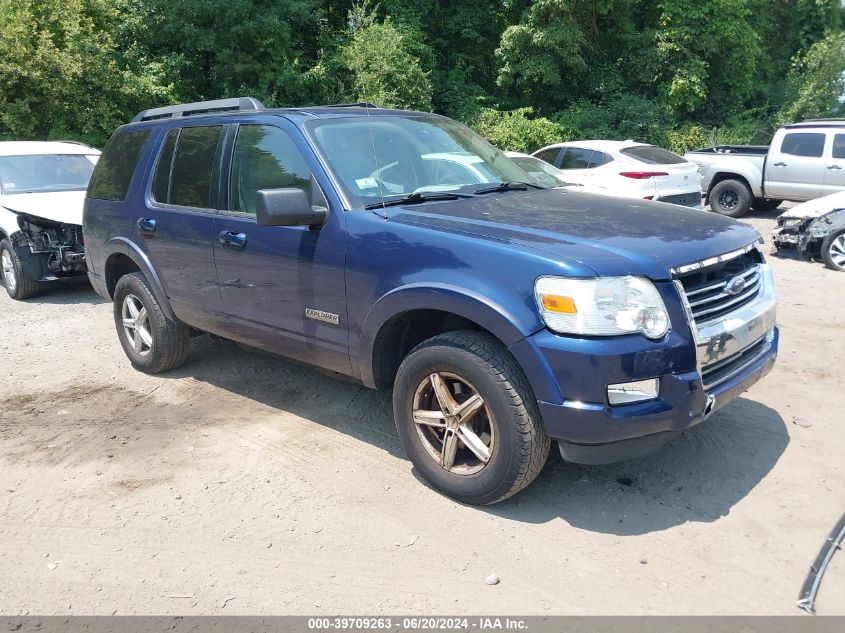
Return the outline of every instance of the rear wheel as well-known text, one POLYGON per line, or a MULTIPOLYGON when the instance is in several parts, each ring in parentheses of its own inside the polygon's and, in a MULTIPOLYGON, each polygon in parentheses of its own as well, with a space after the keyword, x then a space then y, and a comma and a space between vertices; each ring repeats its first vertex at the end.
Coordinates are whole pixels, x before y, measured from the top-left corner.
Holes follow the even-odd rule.
POLYGON ((839 271, 845 271, 845 229, 842 229, 827 236, 822 243, 821 252, 824 263, 830 268, 839 271))
POLYGON ((142 273, 137 272, 123 276, 115 287, 113 308, 116 327, 120 341, 127 356, 135 368, 146 373, 154 374, 181 366, 186 360, 190 351, 190 329, 183 324, 169 320, 164 314, 142 273))
POLYGON ((710 206, 713 211, 726 216, 734 218, 738 218, 747 214, 751 207, 753 197, 749 188, 744 182, 737 180, 723 180, 716 184, 711 190, 709 194, 709 200, 710 206))
POLYGON ((26 274, 21 261, 13 245, 6 238, 0 241, 0 270, 4 287, 11 298, 18 300, 28 299, 36 295, 40 289, 40 285, 37 280, 33 279, 26 274))
POLYGON ((521 369, 507 351, 491 336, 477 332, 461 331, 436 336, 422 343, 407 356, 398 371, 394 387, 394 412, 398 433, 407 453, 417 469, 439 491, 464 503, 491 504, 511 496, 531 483, 540 472, 549 454, 550 441, 543 426, 536 401, 521 369))

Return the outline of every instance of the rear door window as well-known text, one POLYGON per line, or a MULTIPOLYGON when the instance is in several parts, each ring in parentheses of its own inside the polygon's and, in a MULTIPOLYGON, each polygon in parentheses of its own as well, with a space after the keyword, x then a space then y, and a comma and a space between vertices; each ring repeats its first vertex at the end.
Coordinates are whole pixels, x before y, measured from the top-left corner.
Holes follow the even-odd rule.
POLYGON ((232 158, 230 197, 231 210, 255 215, 256 211, 256 192, 263 189, 298 188, 310 193, 311 172, 305 158, 285 131, 275 126, 257 125, 241 125, 238 130, 232 158))
POLYGON ((170 131, 167 135, 163 144, 157 163, 152 185, 152 196, 155 201, 167 204, 169 197, 170 179, 170 175, 174 152, 179 134, 179 128, 170 131))
POLYGON ((845 159, 845 134, 835 134, 834 138, 832 150, 832 157, 839 159, 845 159))
POLYGON ((678 164, 687 162, 684 158, 674 153, 659 147, 650 145, 640 145, 621 149, 619 152, 638 161, 649 164, 678 164))
POLYGON ((599 167, 613 161, 611 156, 603 152, 593 151, 590 160, 589 164, 589 168, 599 167))
POLYGON ((590 161, 593 151, 588 149, 573 147, 566 147, 565 152, 559 169, 588 169, 590 166, 590 161))
POLYGON ((780 152, 791 155, 809 157, 822 157, 825 141, 825 135, 822 133, 789 133, 785 135, 780 152))
POLYGON ((87 192, 87 197, 106 200, 119 201, 125 199, 134 172, 142 149, 149 134, 149 131, 130 131, 114 133, 106 145, 91 177, 87 192))
POLYGON ((535 156, 540 159, 550 164, 555 165, 559 154, 562 148, 557 147, 555 148, 551 148, 540 151, 535 156))
POLYGON ((182 127, 178 140, 171 170, 170 188, 168 201, 171 205, 199 208, 211 208, 211 187, 213 180, 213 169, 222 127, 218 126, 182 127))

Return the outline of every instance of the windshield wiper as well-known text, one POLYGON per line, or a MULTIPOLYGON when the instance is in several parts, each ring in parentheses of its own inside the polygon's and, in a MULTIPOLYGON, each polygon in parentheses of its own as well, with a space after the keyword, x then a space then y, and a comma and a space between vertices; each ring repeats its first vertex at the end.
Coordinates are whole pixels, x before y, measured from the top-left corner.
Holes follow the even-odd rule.
POLYGON ((399 198, 366 205, 363 209, 370 210, 391 206, 415 204, 434 201, 454 200, 464 198, 473 198, 474 194, 450 192, 442 193, 412 193, 406 196, 399 198))
POLYGON ((477 195, 481 195, 491 193, 500 193, 508 191, 520 190, 525 191, 529 188, 540 189, 545 189, 545 187, 523 182, 513 182, 505 181, 495 186, 487 188, 480 189, 473 192, 477 195))

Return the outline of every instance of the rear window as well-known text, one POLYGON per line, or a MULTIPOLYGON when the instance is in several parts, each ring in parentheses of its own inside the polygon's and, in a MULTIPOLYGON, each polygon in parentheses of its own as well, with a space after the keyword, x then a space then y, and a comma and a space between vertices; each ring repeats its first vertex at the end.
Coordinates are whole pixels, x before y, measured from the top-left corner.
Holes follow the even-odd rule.
POLYGON ((785 135, 781 148, 782 153, 798 156, 813 157, 822 157, 825 141, 825 135, 822 133, 790 133, 785 135))
POLYGON ((625 148, 620 150, 621 153, 643 163, 652 164, 676 164, 688 162, 684 158, 674 153, 659 147, 650 145, 641 145, 625 148))
POLYGON ((120 201, 125 198, 142 149, 148 136, 148 131, 131 131, 114 133, 106 145, 94 170, 87 191, 87 197, 115 201, 120 201))
POLYGON ((173 205, 200 208, 211 208, 211 188, 213 167, 222 126, 213 127, 196 127, 182 128, 179 136, 171 172, 169 203, 173 205))

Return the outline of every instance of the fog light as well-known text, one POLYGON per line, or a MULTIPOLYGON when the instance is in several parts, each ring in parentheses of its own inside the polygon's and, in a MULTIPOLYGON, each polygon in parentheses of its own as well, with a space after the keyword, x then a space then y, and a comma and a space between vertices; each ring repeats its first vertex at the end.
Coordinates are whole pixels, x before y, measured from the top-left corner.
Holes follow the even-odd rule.
POLYGON ((658 397, 659 387, 659 379, 651 379, 607 385, 608 401, 610 405, 619 405, 632 403, 654 399, 658 397))

